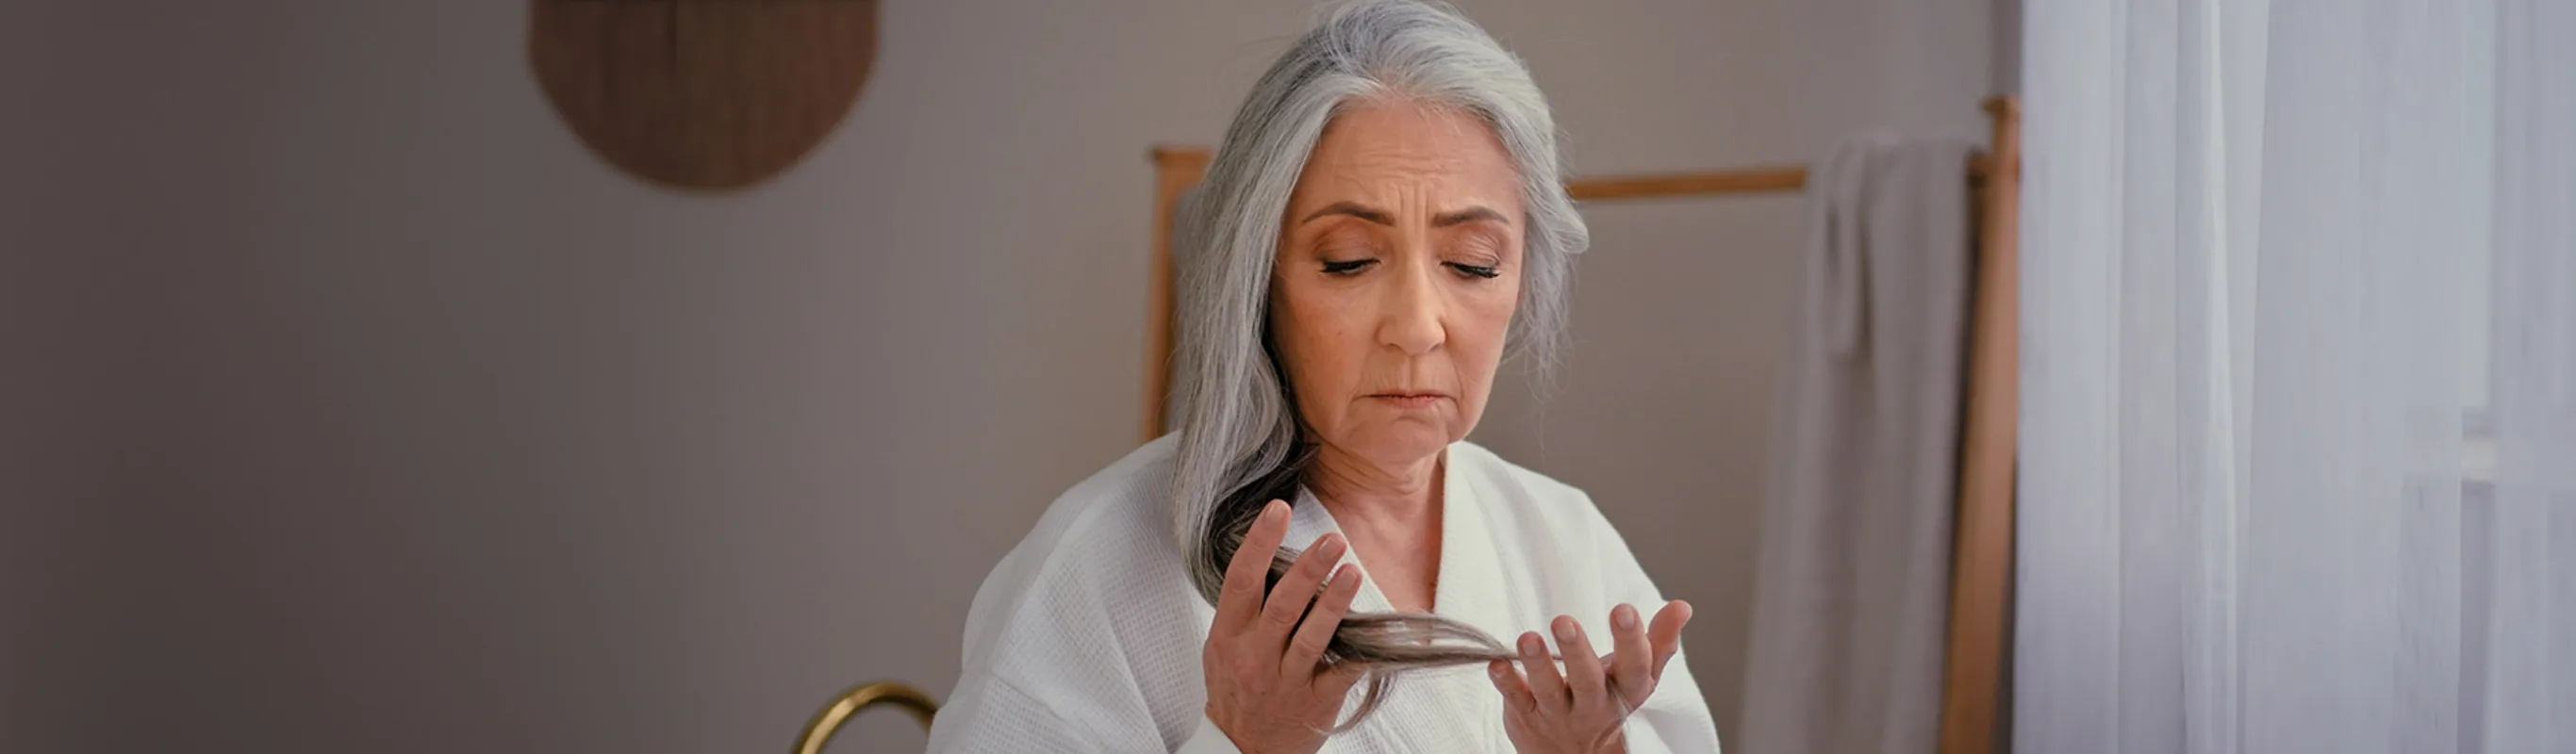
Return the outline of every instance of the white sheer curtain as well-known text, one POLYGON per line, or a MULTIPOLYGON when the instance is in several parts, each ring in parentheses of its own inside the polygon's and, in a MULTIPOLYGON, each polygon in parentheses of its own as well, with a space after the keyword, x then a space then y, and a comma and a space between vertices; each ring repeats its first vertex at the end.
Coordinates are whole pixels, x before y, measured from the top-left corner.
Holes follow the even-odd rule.
POLYGON ((2576 752, 2576 219, 2576 0, 2066 0, 2030 3, 2025 22, 2024 357, 2014 743, 2024 753, 2083 752, 2576 752))

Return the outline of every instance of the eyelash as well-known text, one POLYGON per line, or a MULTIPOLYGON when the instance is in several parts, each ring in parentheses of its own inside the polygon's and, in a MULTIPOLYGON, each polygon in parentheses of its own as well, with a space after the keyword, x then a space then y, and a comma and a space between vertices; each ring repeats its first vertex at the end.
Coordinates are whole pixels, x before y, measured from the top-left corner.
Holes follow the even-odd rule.
MULTIPOLYGON (((1345 277, 1354 275, 1377 262, 1374 258, 1348 261, 1328 261, 1323 263, 1323 272, 1328 275, 1345 277)), ((1499 269, 1493 266, 1470 265, 1452 262, 1445 265, 1467 276, 1482 279, 1493 279, 1499 277, 1499 269)))

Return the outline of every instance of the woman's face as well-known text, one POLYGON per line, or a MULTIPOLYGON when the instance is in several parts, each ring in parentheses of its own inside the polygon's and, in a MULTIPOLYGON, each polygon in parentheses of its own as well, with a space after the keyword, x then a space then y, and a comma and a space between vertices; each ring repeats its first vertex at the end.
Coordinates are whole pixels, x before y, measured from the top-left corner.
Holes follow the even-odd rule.
POLYGON ((1488 398, 1521 288, 1525 216, 1517 171, 1497 136, 1480 119, 1455 110, 1400 102, 1351 108, 1337 115, 1326 128, 1292 192, 1277 249, 1271 312, 1273 337, 1303 420, 1317 439, 1336 450, 1390 466, 1418 462, 1471 432, 1488 398))

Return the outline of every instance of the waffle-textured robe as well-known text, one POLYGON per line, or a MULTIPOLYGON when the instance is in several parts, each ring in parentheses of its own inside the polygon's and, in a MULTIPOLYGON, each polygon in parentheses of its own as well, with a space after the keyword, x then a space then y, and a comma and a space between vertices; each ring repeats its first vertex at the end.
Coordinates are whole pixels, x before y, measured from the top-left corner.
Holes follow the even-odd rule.
MULTIPOLYGON (((965 633, 963 675, 932 730, 930 751, 987 754, 1038 752, 1234 752, 1234 746, 1205 718, 1201 652, 1215 610, 1192 589, 1170 530, 1167 492, 1177 441, 1168 435, 1143 447, 1068 491, 1051 505, 1032 532, 994 568, 972 602, 965 633)), ((1509 463, 1471 443, 1459 442, 1445 451, 1441 543, 1433 612, 1463 621, 1507 642, 1565 613, 1582 621, 1600 654, 1612 651, 1607 619, 1614 604, 1630 603, 1649 619, 1664 599, 1584 492, 1509 463)), ((1403 676, 1380 709, 1357 727, 1328 739, 1324 752, 1511 752, 1503 726, 1502 699, 1480 665, 1403 676)), ((1633 753, 1713 754, 1719 750, 1713 719, 1687 666, 1687 652, 1672 659, 1649 702, 1630 716, 1625 735, 1633 753)), ((1302 548, 1338 526, 1310 493, 1301 493, 1293 508, 1287 544, 1302 548)), ((1368 579, 1354 601, 1354 612, 1388 610, 1384 595, 1368 579)))

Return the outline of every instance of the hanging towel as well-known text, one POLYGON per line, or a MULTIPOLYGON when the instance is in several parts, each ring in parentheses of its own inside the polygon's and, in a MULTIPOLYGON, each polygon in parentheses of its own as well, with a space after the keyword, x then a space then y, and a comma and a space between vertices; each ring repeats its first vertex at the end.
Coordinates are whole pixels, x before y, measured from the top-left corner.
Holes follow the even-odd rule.
POLYGON ((1948 587, 1973 267, 1972 211, 1966 167, 1974 146, 1964 141, 1925 141, 1873 134, 1846 139, 1812 171, 1808 183, 1810 235, 1802 301, 1778 392, 1749 639, 1743 718, 1727 749, 1738 754, 1918 754, 1937 750, 1948 587))

